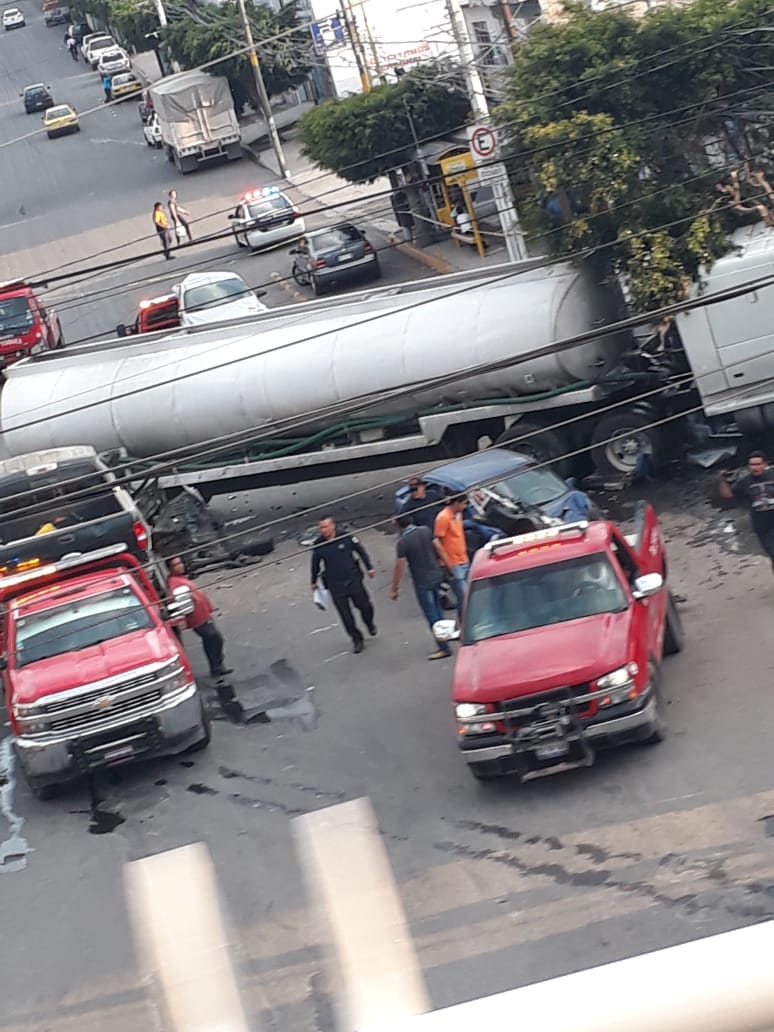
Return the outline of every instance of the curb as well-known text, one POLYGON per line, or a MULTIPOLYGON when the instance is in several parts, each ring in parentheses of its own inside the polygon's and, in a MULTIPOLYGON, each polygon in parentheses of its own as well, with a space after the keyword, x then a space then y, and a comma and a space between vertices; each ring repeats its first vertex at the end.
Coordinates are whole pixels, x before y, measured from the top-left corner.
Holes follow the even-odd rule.
POLYGON ((450 264, 444 259, 427 253, 413 245, 395 240, 392 235, 388 238, 394 248, 404 254, 421 264, 430 268, 438 274, 444 275, 460 271, 450 264))

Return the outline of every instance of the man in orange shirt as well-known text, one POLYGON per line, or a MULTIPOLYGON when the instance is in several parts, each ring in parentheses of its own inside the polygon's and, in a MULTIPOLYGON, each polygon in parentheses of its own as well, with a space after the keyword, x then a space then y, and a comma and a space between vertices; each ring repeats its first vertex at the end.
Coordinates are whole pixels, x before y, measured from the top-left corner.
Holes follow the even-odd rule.
POLYGON ((449 498, 446 505, 436 517, 434 527, 434 540, 441 561, 448 569, 452 579, 452 585, 457 599, 458 609, 461 609, 465 586, 470 566, 464 532, 463 515, 468 503, 467 495, 462 494, 449 498))

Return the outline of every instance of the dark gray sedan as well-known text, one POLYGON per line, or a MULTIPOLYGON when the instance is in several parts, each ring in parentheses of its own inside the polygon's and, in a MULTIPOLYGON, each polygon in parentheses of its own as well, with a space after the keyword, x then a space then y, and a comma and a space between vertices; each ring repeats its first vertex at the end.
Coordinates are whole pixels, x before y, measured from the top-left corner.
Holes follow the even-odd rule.
POLYGON ((290 253, 294 256, 292 271, 294 279, 302 286, 311 285, 315 295, 319 296, 332 286, 357 278, 379 278, 381 274, 378 256, 362 231, 350 223, 341 223, 334 226, 309 232, 290 253))

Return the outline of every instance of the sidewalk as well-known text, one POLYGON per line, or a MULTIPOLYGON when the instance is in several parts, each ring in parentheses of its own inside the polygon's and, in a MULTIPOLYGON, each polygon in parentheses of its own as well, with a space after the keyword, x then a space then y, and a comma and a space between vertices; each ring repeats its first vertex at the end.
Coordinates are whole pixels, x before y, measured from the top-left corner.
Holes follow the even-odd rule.
MULTIPOLYGON (((301 153, 301 143, 291 128, 283 133, 282 145, 290 176, 288 182, 310 201, 332 210, 330 215, 340 212, 342 218, 364 221, 384 234, 396 249, 439 274, 478 269, 483 266, 500 264, 507 260, 505 247, 493 235, 488 238, 489 249, 485 258, 481 258, 474 247, 467 244, 459 244, 450 238, 421 249, 402 240, 402 231, 395 220, 389 198, 390 184, 386 178, 377 179, 371 184, 353 184, 314 165, 301 153)), ((247 155, 274 174, 278 180, 282 180, 276 156, 267 139, 253 137, 253 143, 246 139, 243 131, 243 146, 247 155)))

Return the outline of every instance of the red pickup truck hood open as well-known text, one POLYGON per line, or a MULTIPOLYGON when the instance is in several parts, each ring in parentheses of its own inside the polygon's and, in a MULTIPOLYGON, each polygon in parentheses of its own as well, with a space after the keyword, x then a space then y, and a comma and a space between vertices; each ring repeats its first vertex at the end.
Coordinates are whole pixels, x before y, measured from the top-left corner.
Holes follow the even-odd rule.
POLYGON ((134 632, 133 633, 95 645, 81 651, 48 658, 9 672, 14 702, 31 703, 48 696, 129 672, 151 664, 170 660, 179 654, 170 631, 165 626, 134 632))
POLYGON ((542 627, 486 640, 474 645, 460 647, 454 670, 453 700, 459 702, 493 702, 516 698, 549 689, 587 682, 629 662, 630 614, 629 610, 619 613, 609 613, 542 627))

